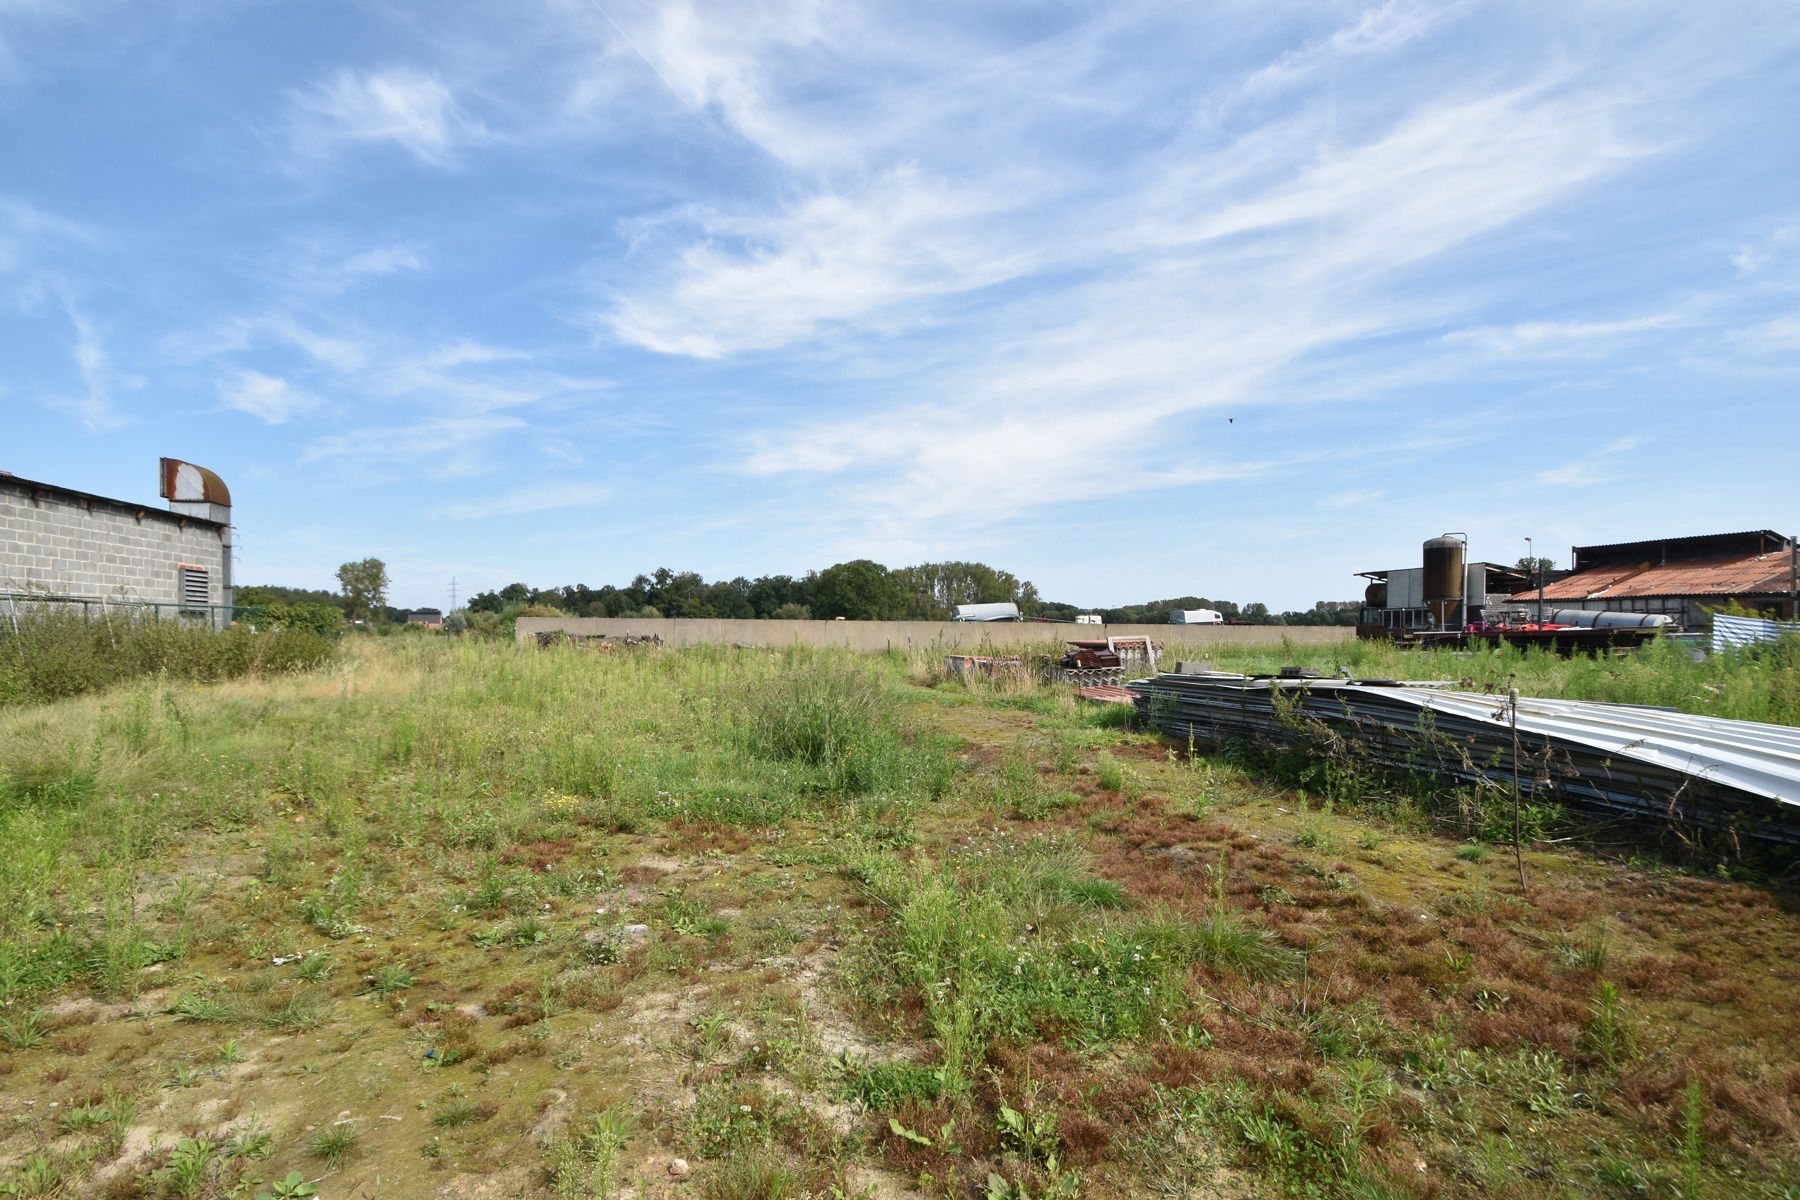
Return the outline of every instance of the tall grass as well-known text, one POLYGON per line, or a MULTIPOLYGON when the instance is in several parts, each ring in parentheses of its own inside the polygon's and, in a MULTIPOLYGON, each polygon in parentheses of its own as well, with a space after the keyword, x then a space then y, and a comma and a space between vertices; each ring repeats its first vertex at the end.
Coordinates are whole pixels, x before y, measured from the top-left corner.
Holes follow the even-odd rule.
POLYGON ((261 633, 239 626, 216 632, 205 625, 114 613, 89 621, 76 613, 28 613, 20 618, 16 630, 10 621, 0 623, 0 707, 50 701, 99 690, 144 675, 163 675, 173 679, 208 682, 250 674, 312 669, 331 657, 333 642, 315 632, 296 627, 261 633))
MULTIPOLYGON (((1342 668, 1354 677, 1450 681, 1475 690, 1502 692, 1512 685, 1528 696, 1663 706, 1686 712, 1778 724, 1800 725, 1800 637, 1766 646, 1721 654, 1701 654, 1684 643, 1660 639, 1626 655, 1562 657, 1542 650, 1509 648, 1406 650, 1388 642, 1350 639, 1324 644, 1282 643, 1252 646, 1222 644, 1163 653, 1165 667, 1182 655, 1206 660, 1218 670, 1271 675, 1285 666, 1312 666, 1334 675, 1342 668)), ((916 683, 969 690, 988 699, 996 685, 978 679, 971 684, 947 683, 939 655, 921 648, 904 657, 908 674, 916 683)), ((1007 677, 1006 700, 1015 706, 1052 707, 1069 689, 1040 683, 1029 671, 1007 677)), ((1061 652, 1061 643, 1047 643, 1035 651, 1014 649, 1029 661, 1061 652)), ((1126 674, 1143 677, 1152 671, 1141 663, 1126 674)))

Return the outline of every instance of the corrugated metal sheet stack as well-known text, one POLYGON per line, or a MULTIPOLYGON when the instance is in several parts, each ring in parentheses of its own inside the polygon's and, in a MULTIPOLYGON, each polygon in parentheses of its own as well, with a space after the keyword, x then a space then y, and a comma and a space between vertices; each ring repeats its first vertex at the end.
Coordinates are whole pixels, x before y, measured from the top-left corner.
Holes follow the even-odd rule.
POLYGON ((1777 641, 1784 637, 1800 637, 1800 623, 1720 614, 1712 616, 1711 648, 1714 653, 1777 641))
MULTIPOLYGON (((1682 714, 1663 708, 1521 697, 1517 702, 1517 764, 1522 794, 1643 817, 1648 821, 1735 831, 1750 836, 1800 845, 1800 728, 1682 714)), ((1159 675, 1127 684, 1140 715, 1172 738, 1211 746, 1233 741, 1290 746, 1320 745, 1336 738, 1347 752, 1373 766, 1396 772, 1427 771, 1447 786, 1474 784, 1511 788, 1514 769, 1513 713, 1508 697, 1452 690, 1441 684, 1283 678, 1212 673, 1159 675)))

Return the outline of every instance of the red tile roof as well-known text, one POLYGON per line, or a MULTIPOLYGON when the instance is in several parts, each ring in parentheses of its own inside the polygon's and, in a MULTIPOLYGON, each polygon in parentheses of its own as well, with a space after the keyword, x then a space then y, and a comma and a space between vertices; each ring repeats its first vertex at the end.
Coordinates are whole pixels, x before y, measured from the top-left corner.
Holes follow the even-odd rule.
MULTIPOLYGON (((1543 595, 1546 600, 1579 600, 1636 597, 1729 596, 1760 594, 1784 594, 1788 591, 1789 557, 1785 552, 1756 555, 1740 555, 1656 565, 1649 562, 1608 565, 1577 573, 1546 585, 1543 595)), ((1534 588, 1514 594, 1512 601, 1536 600, 1539 593, 1534 588)))

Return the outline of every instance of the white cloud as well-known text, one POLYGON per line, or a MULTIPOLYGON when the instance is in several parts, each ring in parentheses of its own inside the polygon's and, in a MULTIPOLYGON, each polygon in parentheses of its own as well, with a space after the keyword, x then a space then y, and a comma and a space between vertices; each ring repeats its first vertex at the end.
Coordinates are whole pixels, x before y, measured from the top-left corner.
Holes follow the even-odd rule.
POLYGON ((1732 345, 1752 353, 1773 354, 1800 351, 1800 312, 1792 315, 1781 316, 1732 334, 1729 339, 1732 345))
POLYGON ((60 278, 47 278, 35 290, 40 299, 47 295, 60 308, 74 336, 69 352, 80 387, 75 393, 50 392, 39 397, 46 407, 73 415, 89 432, 105 432, 120 429, 132 423, 131 418, 119 410, 113 397, 118 386, 133 387, 139 381, 117 371, 113 366, 99 328, 76 298, 72 288, 60 278))
POLYGON ((1319 507, 1334 509, 1349 509, 1372 503, 1386 495, 1385 489, 1354 489, 1334 493, 1321 498, 1317 503, 1319 507))
POLYGON ((1458 330, 1446 335, 1443 340, 1448 344, 1502 357, 1552 357, 1598 355, 1614 352, 1620 342, 1671 329, 1680 323, 1671 313, 1610 321, 1526 322, 1503 326, 1487 325, 1458 330))
POLYGON ((1742 245, 1730 258, 1739 276, 1750 277, 1765 275, 1772 266, 1784 263, 1791 266, 1796 248, 1800 248, 1800 224, 1780 228, 1762 239, 1742 245))
POLYGON ((462 112, 450 88, 435 74, 408 67, 391 67, 362 73, 345 68, 294 98, 297 111, 293 137, 298 148, 317 155, 347 144, 395 144, 428 165, 447 166, 460 146, 484 137, 484 129, 462 112))
POLYGON ((365 364, 369 356, 366 338, 322 332, 284 312, 228 318, 202 329, 175 334, 162 340, 163 351, 178 360, 193 361, 220 357, 260 346, 286 345, 300 351, 315 363, 339 372, 354 372, 365 364))
POLYGON ((34 251, 54 242, 68 242, 91 245, 99 241, 97 232, 88 225, 54 214, 14 196, 0 194, 0 273, 22 266, 34 251))
POLYGON ((366 281, 408 273, 422 273, 429 269, 429 262, 422 248, 411 243, 387 243, 347 252, 312 242, 288 252, 275 264, 272 274, 285 286, 300 292, 336 296, 366 281))
POLYGON ((270 335, 299 349, 317 362, 340 371, 351 371, 363 366, 367 356, 364 348, 356 339, 320 333, 285 315, 276 315, 263 319, 260 327, 270 335))
POLYGON ((709 359, 809 340, 837 323, 887 329, 905 321, 905 306, 978 288, 1018 274, 1031 259, 983 224, 1009 205, 997 198, 924 179, 916 168, 902 167, 881 175, 853 193, 821 192, 770 218, 691 213, 700 236, 681 251, 675 261, 620 298, 605 320, 618 338, 660 352, 709 359))
POLYGON ((1350 56, 1387 54, 1422 38, 1468 7, 1467 3, 1438 0, 1385 0, 1359 12, 1353 21, 1322 38, 1286 54, 1250 76, 1245 83, 1246 92, 1261 93, 1284 89, 1306 80, 1324 68, 1350 56))
POLYGON ((1645 439, 1634 434, 1609 441, 1589 455, 1540 472, 1536 476, 1536 483, 1541 486, 1572 488, 1590 487, 1617 478, 1617 459, 1644 444, 1645 439))
MULTIPOLYGON (((993 520, 1047 504, 1281 470, 1281 464, 1236 456, 1232 428, 1212 414, 1280 402, 1279 379, 1316 353, 1442 321, 1457 297, 1423 297, 1393 283, 1403 272, 1544 209, 1632 159, 1616 128, 1625 95, 1561 89, 1548 82, 1445 105, 1422 106, 1322 158, 1307 144, 1252 134, 1199 157, 1173 150, 1129 194, 1110 198, 1103 229, 1072 238, 1054 224, 1041 235, 1057 247, 1037 259, 1014 257, 1008 236, 981 212, 944 218, 956 244, 978 247, 973 269, 940 277, 912 271, 909 259, 869 255, 882 269, 867 273, 822 267, 814 279, 847 281, 843 291, 795 286, 777 315, 727 325, 725 315, 779 304, 780 289, 749 287, 728 306, 666 306, 660 347, 695 354, 818 338, 835 319, 875 327, 901 314, 918 278, 946 289, 1043 269, 1080 273, 1046 294, 985 317, 983 338, 942 354, 949 364, 911 377, 911 392, 940 396, 750 439, 741 468, 755 475, 842 474, 840 501, 875 520, 956 521, 977 514, 993 520)), ((810 272, 788 268, 836 259, 804 252, 725 261, 702 244, 685 261, 705 266, 685 283, 715 288, 742 278, 806 281, 810 272)), ((912 254, 918 229, 895 243, 912 254)), ((874 231, 859 246, 884 244, 874 231)))
POLYGON ((285 380, 253 370, 240 370, 219 383, 220 397, 228 407, 255 416, 272 425, 282 424, 292 417, 318 408, 319 400, 306 392, 294 387, 285 380))
POLYGON ((301 455, 302 463, 335 461, 376 473, 393 466, 409 467, 433 459, 439 460, 439 476, 478 475, 501 465, 482 448, 496 438, 526 428, 526 422, 514 416, 485 415, 428 417, 407 425, 366 429, 320 438, 308 446, 301 455))
POLYGON ((595 506, 607 501, 611 494, 608 488, 590 484, 573 483, 523 488, 492 498, 450 505, 443 514, 452 519, 461 520, 501 516, 512 516, 560 509, 595 506))
POLYGON ((665 0, 650 7, 646 20, 632 29, 614 25, 633 51, 642 56, 664 86, 691 110, 718 118, 739 135, 777 158, 799 163, 815 163, 841 154, 847 142, 826 132, 819 123, 795 117, 777 97, 784 73, 797 69, 797 51, 835 50, 839 41, 835 24, 851 19, 842 11, 815 0, 783 5, 750 3, 702 8, 686 0, 665 0))
POLYGON ((352 281, 368 277, 378 277, 407 271, 416 272, 426 270, 426 260, 415 246, 403 244, 393 244, 375 247, 352 255, 339 264, 337 275, 345 280, 352 281))
POLYGON ((434 369, 447 369, 469 365, 476 365, 529 359, 531 355, 527 352, 517 349, 490 345, 470 339, 464 339, 430 351, 424 358, 424 365, 434 369))

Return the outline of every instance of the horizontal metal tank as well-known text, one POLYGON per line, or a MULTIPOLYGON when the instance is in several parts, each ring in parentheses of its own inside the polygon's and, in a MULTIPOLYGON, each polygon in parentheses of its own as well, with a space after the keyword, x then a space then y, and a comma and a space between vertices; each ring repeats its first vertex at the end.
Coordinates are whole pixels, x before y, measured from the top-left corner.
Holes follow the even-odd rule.
POLYGON ((1576 627, 1617 629, 1638 628, 1661 628, 1673 624, 1672 619, 1666 615, 1597 610, 1554 610, 1549 613, 1547 619, 1549 623, 1576 627))
POLYGON ((1439 627, 1449 627, 1459 616, 1464 597, 1465 575, 1464 563, 1465 545, 1460 538, 1448 534, 1425 541, 1423 548, 1423 598, 1439 627))

